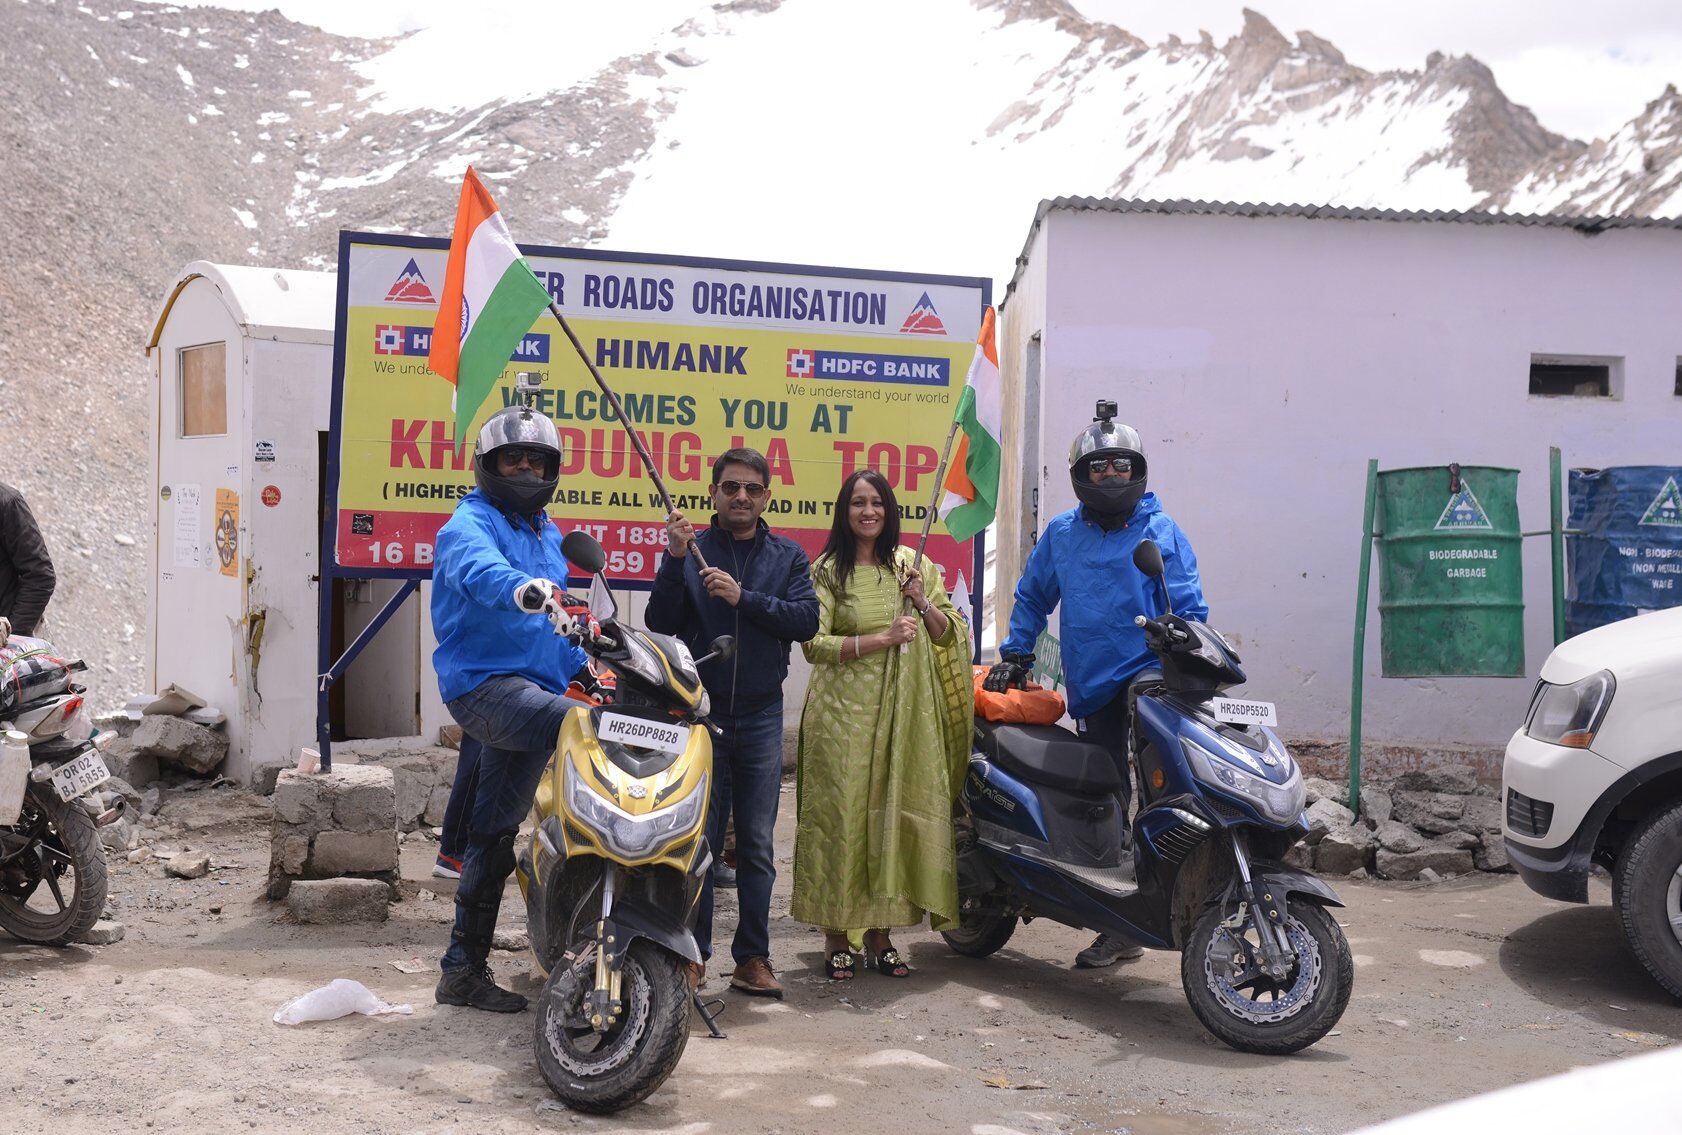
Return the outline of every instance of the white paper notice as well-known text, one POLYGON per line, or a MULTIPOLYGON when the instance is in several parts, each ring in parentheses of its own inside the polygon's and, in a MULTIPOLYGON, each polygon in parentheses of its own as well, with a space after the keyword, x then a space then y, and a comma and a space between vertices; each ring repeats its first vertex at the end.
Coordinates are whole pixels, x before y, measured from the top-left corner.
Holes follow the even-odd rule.
POLYGON ((183 568, 202 566, 202 558, 200 532, 201 520, 201 493, 199 484, 175 484, 173 488, 174 520, 173 535, 173 566, 183 568))

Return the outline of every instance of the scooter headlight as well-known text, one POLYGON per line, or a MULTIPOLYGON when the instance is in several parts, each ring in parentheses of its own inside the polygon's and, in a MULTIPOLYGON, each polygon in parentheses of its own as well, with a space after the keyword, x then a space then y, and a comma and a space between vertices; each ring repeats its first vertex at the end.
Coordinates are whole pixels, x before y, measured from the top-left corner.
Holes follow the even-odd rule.
POLYGON ((568 805, 573 814, 601 836, 611 851, 630 859, 648 858, 660 853, 675 839, 692 829, 698 821, 707 801, 709 784, 705 776, 694 790, 670 806, 637 816, 630 815, 599 794, 581 778, 570 760, 566 764, 566 790, 568 805))
POLYGON ((1188 738, 1181 737, 1182 749, 1197 779, 1216 790, 1240 797, 1251 804, 1267 818, 1281 825, 1291 824, 1301 812, 1306 801, 1306 791, 1299 768, 1292 761, 1290 777, 1281 785, 1240 770, 1229 761, 1188 738))

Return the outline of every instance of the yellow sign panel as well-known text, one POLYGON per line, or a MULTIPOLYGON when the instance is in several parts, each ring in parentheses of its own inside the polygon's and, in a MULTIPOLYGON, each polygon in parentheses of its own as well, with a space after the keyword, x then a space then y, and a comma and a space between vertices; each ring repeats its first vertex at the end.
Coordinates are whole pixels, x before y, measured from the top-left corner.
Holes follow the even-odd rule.
MULTIPOLYGON (((698 522, 706 519, 713 458, 741 444, 764 452, 772 468, 767 523, 815 552, 828 533, 841 480, 858 467, 875 467, 894 485, 901 506, 903 539, 913 542, 934 493, 937 465, 974 347, 988 284, 981 280, 877 275, 787 266, 762 266, 527 250, 528 258, 623 405, 681 510, 698 522)), ((340 568, 429 572, 437 530, 473 484, 471 435, 457 452, 451 399, 455 388, 426 367, 446 252, 440 242, 346 233, 341 241, 340 371, 335 380, 337 563, 340 568)), ((665 537, 660 500, 620 423, 552 315, 545 312, 522 342, 471 428, 516 399, 515 374, 526 370, 543 376, 538 406, 558 427, 563 449, 560 486, 549 514, 564 530, 585 529, 603 543, 614 579, 650 581, 665 537)), ((974 585, 975 547, 952 542, 937 523, 928 549, 954 586, 960 573, 974 585)))

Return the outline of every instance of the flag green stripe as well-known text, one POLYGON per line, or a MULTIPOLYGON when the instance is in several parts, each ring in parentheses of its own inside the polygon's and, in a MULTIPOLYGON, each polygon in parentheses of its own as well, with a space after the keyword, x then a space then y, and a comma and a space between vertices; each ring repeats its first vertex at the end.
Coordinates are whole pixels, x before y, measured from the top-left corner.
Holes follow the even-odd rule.
POLYGON ((966 472, 976 491, 976 499, 953 509, 946 518, 946 525, 950 534, 960 542, 968 540, 992 523, 995 518, 1001 460, 1001 444, 977 420, 974 391, 966 385, 956 415, 959 425, 967 438, 966 472))
POLYGON ((549 302, 549 295, 522 258, 511 262, 483 304, 460 351, 457 379, 456 414, 456 436, 458 449, 464 442, 466 430, 508 364, 513 353, 549 302))

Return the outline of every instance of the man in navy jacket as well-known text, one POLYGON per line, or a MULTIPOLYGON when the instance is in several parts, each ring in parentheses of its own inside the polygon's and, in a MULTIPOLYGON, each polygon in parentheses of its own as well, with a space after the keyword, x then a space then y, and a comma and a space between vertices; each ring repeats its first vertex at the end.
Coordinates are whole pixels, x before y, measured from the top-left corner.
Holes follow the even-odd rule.
MULTIPOLYGON (((760 518, 770 499, 769 465, 757 450, 739 448, 726 451, 714 462, 711 493, 715 514, 708 529, 698 535, 682 514, 674 512, 667 523, 668 548, 653 585, 646 612, 648 629, 681 637, 698 657, 707 652, 714 637, 732 635, 737 645, 731 658, 703 663, 699 673, 712 701, 712 720, 723 732, 714 741, 714 774, 708 822, 708 845, 717 856, 732 808, 735 818, 739 917, 732 950, 736 965, 729 984, 747 993, 781 998, 783 991, 769 962, 769 904, 775 873, 773 841, 782 767, 782 685, 787 675, 791 644, 811 638, 818 630, 819 604, 811 584, 807 554, 793 541, 774 534, 760 518), (697 546, 709 566, 703 572, 690 551, 697 546)), ((695 932, 703 958, 711 956, 713 889, 710 871, 702 893, 695 932)), ((692 982, 704 979, 704 967, 691 967, 692 982)))

